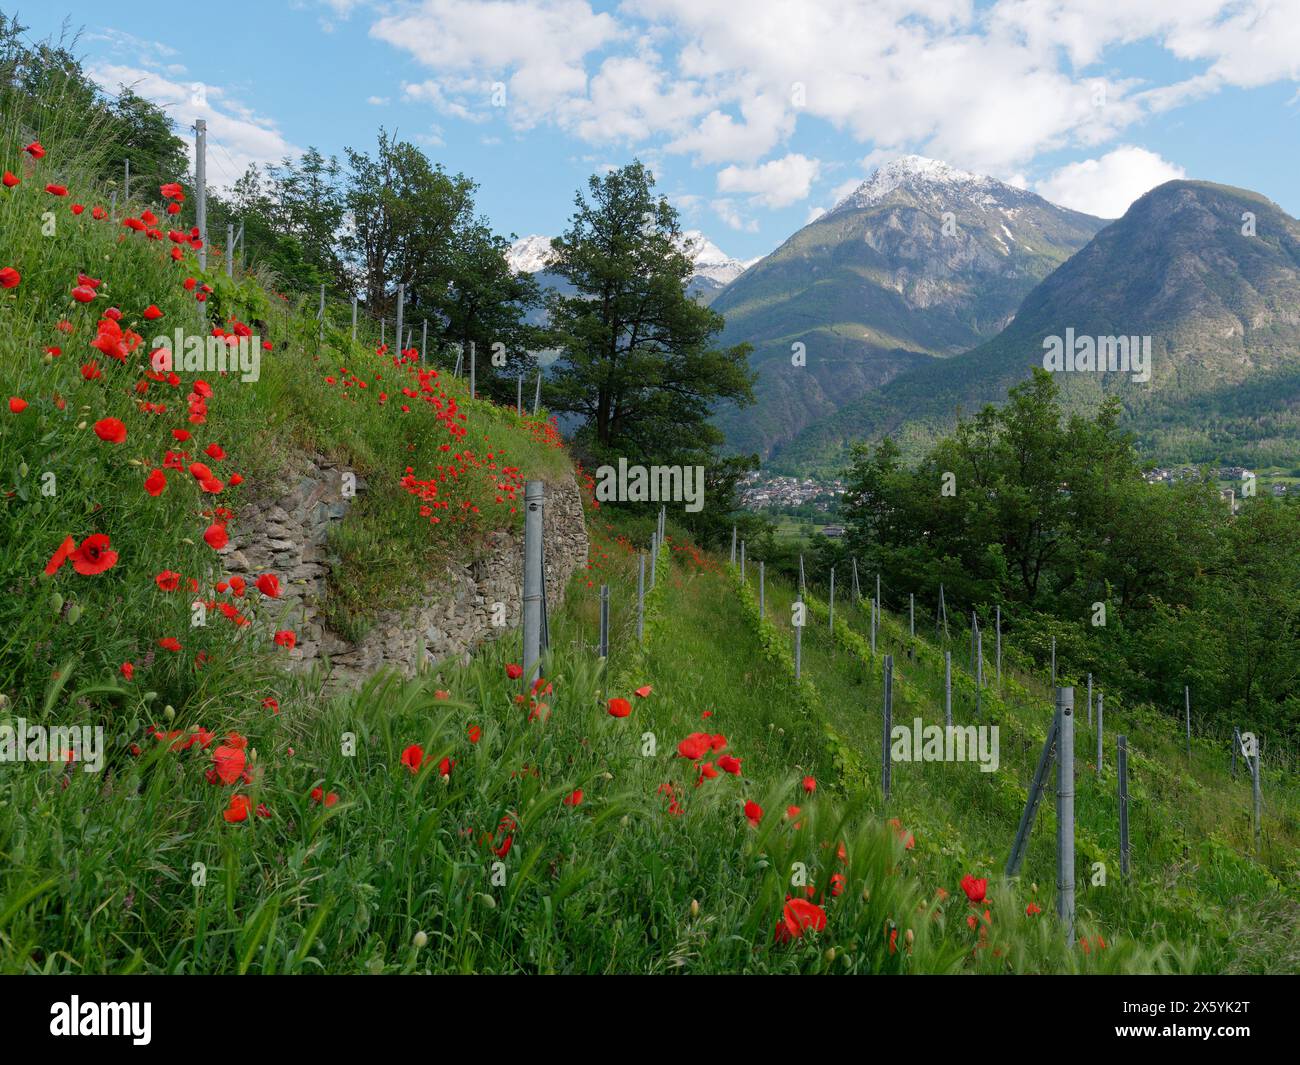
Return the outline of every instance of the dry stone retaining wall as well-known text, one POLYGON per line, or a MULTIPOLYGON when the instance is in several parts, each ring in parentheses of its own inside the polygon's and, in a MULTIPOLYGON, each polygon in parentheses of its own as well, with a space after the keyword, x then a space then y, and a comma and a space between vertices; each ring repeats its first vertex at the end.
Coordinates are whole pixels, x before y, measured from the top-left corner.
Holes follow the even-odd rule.
MULTIPOLYGON (((418 670, 421 650, 429 661, 468 657, 481 641, 515 631, 521 618, 523 530, 491 532, 470 561, 452 563, 442 579, 430 581, 421 603, 407 610, 380 610, 363 638, 354 644, 326 627, 318 606, 324 599, 329 571, 327 540, 330 528, 344 517, 351 502, 344 494, 346 468, 317 454, 292 457, 271 494, 242 508, 230 528, 230 542, 221 552, 226 570, 251 582, 262 573, 273 572, 281 579, 282 595, 273 605, 276 628, 296 631, 299 643, 288 655, 294 669, 307 669, 328 659, 330 686, 354 686, 381 666, 395 667, 408 677, 418 670), (505 606, 506 628, 492 626, 493 605, 499 602, 505 606)), ((573 475, 546 486, 544 526, 547 607, 558 608, 572 572, 587 563, 588 541, 580 493, 573 475)), ((364 478, 356 477, 356 492, 368 490, 364 478)))

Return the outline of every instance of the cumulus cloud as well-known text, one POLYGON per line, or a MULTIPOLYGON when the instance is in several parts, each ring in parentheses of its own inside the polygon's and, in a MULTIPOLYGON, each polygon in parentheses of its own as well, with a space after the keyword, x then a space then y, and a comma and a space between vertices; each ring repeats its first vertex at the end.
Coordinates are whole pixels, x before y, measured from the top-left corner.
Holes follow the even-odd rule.
POLYGON ((1165 160, 1156 153, 1134 146, 1122 146, 1100 157, 1070 164, 1059 169, 1037 184, 1035 191, 1054 203, 1104 218, 1119 218, 1137 198, 1156 186, 1186 176, 1183 168, 1165 160))
POLYGON ((796 152, 754 167, 728 166, 719 171, 716 178, 718 191, 722 193, 748 195, 751 201, 770 208, 779 208, 789 206, 808 197, 812 183, 820 173, 820 162, 796 152))

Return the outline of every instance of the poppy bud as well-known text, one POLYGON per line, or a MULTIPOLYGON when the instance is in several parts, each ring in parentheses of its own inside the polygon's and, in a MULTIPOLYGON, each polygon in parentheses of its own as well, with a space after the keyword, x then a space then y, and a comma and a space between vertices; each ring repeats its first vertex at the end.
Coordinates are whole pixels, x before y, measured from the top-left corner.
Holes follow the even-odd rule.
POLYGON ((914 931, 910 928, 906 930, 904 938, 906 943, 909 947, 914 943, 914 931))
POLYGON ((64 600, 60 593, 56 592, 51 596, 50 603, 52 611, 57 614, 63 610, 64 600))
POLYGON ((256 763, 258 755, 256 748, 250 748, 248 755, 249 764, 256 763))
POLYGON ((412 940, 413 946, 417 949, 423 948, 428 943, 428 935, 423 931, 421 930, 416 932, 412 940))
POLYGON ((869 901, 870 899, 870 890, 868 886, 864 886, 862 893, 862 898, 864 902, 869 901))
POLYGON ((0 695, 0 711, 3 711, 7 709, 10 703, 9 697, 1 692, 0 695))
POLYGON ((698 917, 700 910, 698 900, 692 899, 690 906, 690 912, 692 917, 698 917))
POLYGON ((144 699, 145 703, 150 703, 154 701, 157 697, 157 692, 153 691, 145 692, 144 699))
POLYGON ((175 718, 175 711, 172 705, 169 704, 165 706, 163 714, 164 718, 170 721, 175 718))
POLYGON ((485 907, 492 909, 496 909, 496 900, 492 895, 484 893, 479 893, 478 897, 481 899, 485 907))
POLYGON ((82 609, 79 604, 74 603, 68 609, 66 616, 66 620, 69 625, 75 624, 79 619, 82 613, 82 609))
POLYGON ((18 470, 20 477, 25 478, 29 471, 29 467, 25 462, 21 462, 18 470))
POLYGON ((832 947, 826 950, 824 954, 824 960, 827 965, 832 964, 835 960, 837 955, 836 948, 832 947))

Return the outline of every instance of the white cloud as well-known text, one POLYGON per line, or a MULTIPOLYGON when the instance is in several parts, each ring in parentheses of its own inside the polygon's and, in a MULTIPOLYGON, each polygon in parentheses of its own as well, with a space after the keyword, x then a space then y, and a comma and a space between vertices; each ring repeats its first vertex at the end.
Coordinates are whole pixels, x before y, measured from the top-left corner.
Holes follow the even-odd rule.
POLYGON ((1185 176, 1184 169, 1165 160, 1155 153, 1135 146, 1122 146, 1098 158, 1070 164, 1059 169, 1037 184, 1035 191, 1054 203, 1104 218, 1116 218, 1124 214, 1133 201, 1156 186, 1185 176))
POLYGON ((370 95, 366 101, 368 105, 375 106, 387 106, 391 102, 389 97, 374 95, 370 95))
POLYGON ((728 198, 720 198, 712 200, 710 205, 719 218, 731 229, 744 232, 758 232, 758 227, 756 220, 744 218, 736 209, 733 201, 728 198))
POLYGON ((380 17, 370 28, 371 36, 406 52, 436 73, 424 86, 424 97, 454 116, 491 106, 491 85, 499 80, 506 86, 507 116, 516 126, 527 127, 547 120, 562 121, 570 117, 587 90, 586 56, 617 38, 621 32, 613 15, 594 12, 586 0, 484 0, 475 4, 454 0, 425 0, 417 4, 408 4, 380 17))
POLYGON ((792 152, 784 157, 754 167, 746 168, 733 165, 724 168, 718 172, 716 179, 718 192, 747 194, 751 200, 770 208, 785 207, 807 198, 813 182, 820 173, 820 161, 792 152))
POLYGON ((99 64, 88 67, 87 73, 107 92, 118 93, 124 86, 158 105, 177 123, 179 135, 186 140, 191 161, 193 157, 193 135, 187 131, 197 117, 207 120, 207 168, 209 184, 217 188, 229 188, 253 164, 277 163, 287 157, 297 157, 303 150, 287 140, 271 119, 257 114, 229 96, 221 87, 197 82, 177 82, 150 70, 114 64, 99 64))

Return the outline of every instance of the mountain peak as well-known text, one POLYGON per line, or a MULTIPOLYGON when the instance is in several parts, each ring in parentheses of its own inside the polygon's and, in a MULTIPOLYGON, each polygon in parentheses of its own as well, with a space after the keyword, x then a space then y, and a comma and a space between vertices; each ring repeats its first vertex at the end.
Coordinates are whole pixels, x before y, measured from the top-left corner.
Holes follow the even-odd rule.
POLYGON ((878 167, 874 173, 855 190, 837 203, 831 211, 864 208, 882 201, 899 189, 923 196, 942 196, 946 199, 959 196, 988 204, 998 193, 1023 195, 1022 191, 989 177, 962 170, 941 161, 913 154, 897 157, 878 167))
POLYGON ((512 270, 517 273, 534 273, 544 270, 552 261, 554 254, 552 250, 550 237, 535 234, 520 238, 514 241, 506 255, 507 262, 512 270))

